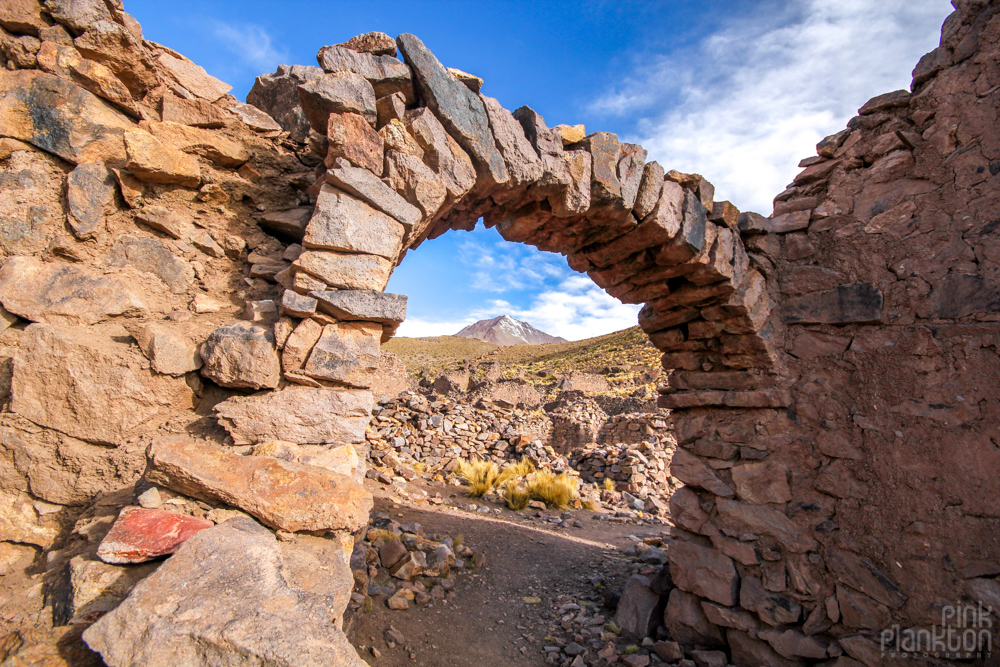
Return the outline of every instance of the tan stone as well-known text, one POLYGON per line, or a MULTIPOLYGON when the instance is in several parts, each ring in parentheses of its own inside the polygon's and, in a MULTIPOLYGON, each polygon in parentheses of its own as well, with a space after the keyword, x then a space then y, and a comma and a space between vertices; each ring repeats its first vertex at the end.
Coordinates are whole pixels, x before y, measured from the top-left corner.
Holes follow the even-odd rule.
POLYGON ((75 164, 82 162, 101 162, 114 166, 122 166, 127 161, 123 133, 134 126, 125 115, 104 103, 99 97, 70 81, 36 70, 0 71, 0 125, 6 135, 26 142, 75 164), (48 108, 47 114, 32 113, 33 109, 48 108))
POLYGON ((40 3, 35 0, 5 0, 0 6, 0 26, 9 31, 16 32, 22 32, 37 35, 39 30, 48 27, 47 22, 42 18, 40 3))
POLYGON ((204 363, 200 373, 219 385, 227 387, 243 387, 256 389, 277 387, 281 376, 280 363, 274 343, 273 332, 268 328, 245 322, 237 322, 217 328, 209 335, 199 351, 204 363))
POLYGON ((359 483, 358 472, 362 465, 356 448, 352 445, 345 445, 324 447, 305 445, 300 448, 302 452, 299 462, 303 464, 321 467, 346 476, 355 478, 359 483))
POLYGON ((318 197, 314 213, 307 226, 302 243, 306 248, 313 248, 370 254, 394 260, 401 250, 404 227, 394 219, 364 202, 328 184, 323 184, 318 197))
POLYGON ((305 374, 319 380, 326 380, 364 388, 370 387, 378 368, 378 363, 380 354, 379 343, 382 333, 382 325, 368 322, 342 322, 325 326, 321 337, 314 347, 303 369, 305 374))
POLYGON ((194 394, 182 378, 174 378, 153 373, 138 351, 119 337, 107 336, 84 329, 36 324, 28 327, 22 337, 13 376, 11 409, 31 421, 87 441, 120 445, 158 426, 178 412, 193 407, 194 394))
POLYGON ((564 146, 576 143, 582 141, 586 135, 586 130, 584 125, 580 124, 572 126, 563 124, 559 124, 552 128, 558 133, 562 140, 564 146))
POLYGON ((53 42, 43 42, 37 56, 39 69, 65 78, 69 78, 87 90, 113 103, 133 117, 138 117, 139 111, 128 89, 114 74, 111 70, 99 63, 83 58, 77 50, 71 46, 60 45, 53 42))
POLYGON ((337 444, 363 442, 373 400, 370 392, 362 390, 319 388, 291 386, 276 392, 244 397, 234 397, 214 407, 221 423, 229 432, 237 444, 252 444, 276 439, 301 444, 337 444))
POLYGON ((323 327, 314 319, 309 318, 301 321, 295 328, 286 341, 282 353, 282 367, 285 372, 302 369, 313 347, 322 335, 323 327))
POLYGON ((199 369, 202 365, 202 360, 195 343, 186 334, 187 327, 183 325, 171 325, 164 323, 151 323, 138 328, 132 332, 139 347, 150 360, 155 371, 162 374, 177 376, 199 369))
POLYGON ((83 634, 86 644, 100 653, 108 665, 145 665, 151 667, 220 664, 336 665, 346 667, 366 667, 341 631, 344 609, 349 601, 352 587, 350 568, 339 556, 340 540, 297 535, 293 543, 278 542, 273 534, 248 517, 236 517, 192 537, 153 574, 138 585, 122 605, 99 620, 83 634))
POLYGON ((73 622, 83 623, 91 621, 116 608, 128 595, 136 584, 155 570, 155 565, 145 565, 126 567, 107 564, 97 560, 87 560, 80 555, 71 559, 69 566, 69 574, 71 593, 69 613, 73 622))
POLYGON ((193 127, 172 122, 160 122, 144 120, 140 123, 140 127, 148 131, 166 146, 188 153, 199 155, 220 165, 228 167, 238 167, 249 159, 249 153, 244 145, 229 138, 217 131, 193 127))
POLYGON ((268 457, 246 457, 205 445, 178 439, 162 439, 153 443, 148 452, 147 481, 195 498, 222 501, 247 512, 270 527, 291 532, 337 530, 355 531, 367 524, 372 502, 371 495, 351 478, 321 468, 282 461, 268 457))
POLYGON ((200 168, 196 159, 188 154, 165 145, 147 131, 139 129, 130 129, 123 134, 128 157, 126 167, 140 180, 153 183, 176 184, 193 188, 198 186, 201 181, 200 168))
POLYGON ((340 289, 355 289, 381 291, 385 288, 393 267, 392 263, 385 258, 372 255, 352 254, 313 250, 305 252, 291 265, 296 269, 310 274, 332 287, 340 289))
POLYGON ((210 75, 201 67, 182 57, 177 57, 169 53, 161 52, 158 57, 159 62, 174 78, 186 90, 194 95, 213 103, 231 90, 231 86, 210 75))
POLYGON ((447 195, 447 190, 439 177, 420 158, 393 150, 387 150, 385 179, 388 184, 408 201, 422 211, 425 219, 429 219, 439 211, 447 195))
POLYGON ((0 490, 0 534, 6 540, 35 545, 47 549, 53 544, 62 531, 55 516, 50 514, 41 514, 35 509, 32 497, 24 492, 0 490))

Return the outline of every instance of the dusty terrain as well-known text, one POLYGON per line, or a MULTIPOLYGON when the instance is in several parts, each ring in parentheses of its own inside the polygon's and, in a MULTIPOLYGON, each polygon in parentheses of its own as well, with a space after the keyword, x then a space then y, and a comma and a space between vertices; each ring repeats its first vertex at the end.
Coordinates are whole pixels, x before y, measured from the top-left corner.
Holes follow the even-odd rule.
MULTIPOLYGON (((669 534, 669 528, 628 525, 592 520, 593 512, 572 511, 583 527, 552 528, 529 512, 493 511, 488 515, 445 506, 436 508, 405 503, 371 483, 376 498, 375 513, 384 512, 401 523, 419 522, 427 532, 463 536, 466 543, 486 554, 485 566, 459 576, 458 583, 445 602, 398 611, 388 609, 383 598, 377 598, 370 614, 358 610, 346 623, 349 638, 369 663, 394 667, 406 665, 447 666, 495 665, 532 666, 544 663, 544 646, 554 646, 554 634, 563 634, 557 611, 563 604, 587 602, 610 621, 615 611, 604 606, 604 591, 623 586, 629 560, 623 553, 633 542, 628 536, 645 537, 669 534), (391 626, 400 631, 407 641, 401 646, 389 647, 384 633, 391 626), (375 661, 369 648, 374 646, 382 656, 375 661), (524 598, 540 597, 540 603, 525 603, 524 598), (592 582, 598 577, 603 581, 597 587, 592 582)), ((466 497, 463 490, 437 484, 421 485, 431 494, 440 492, 460 503, 500 509, 497 505, 466 497)), ((560 515, 560 511, 547 511, 542 516, 560 515)), ((622 637, 622 646, 635 642, 622 637)))

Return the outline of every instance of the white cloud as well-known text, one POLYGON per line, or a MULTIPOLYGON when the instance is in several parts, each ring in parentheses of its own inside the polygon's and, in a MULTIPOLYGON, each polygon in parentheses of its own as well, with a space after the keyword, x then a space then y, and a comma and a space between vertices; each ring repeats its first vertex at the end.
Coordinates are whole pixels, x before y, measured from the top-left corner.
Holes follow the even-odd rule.
POLYGON ((433 321, 414 318, 407 318, 399 327, 397 335, 411 338, 441 336, 448 336, 453 335, 466 326, 475 322, 476 318, 471 317, 462 320, 452 321, 433 321))
POLYGON ((701 173, 716 185, 717 199, 729 199, 742 209, 771 213, 771 200, 796 175, 798 161, 815 153, 815 144, 824 136, 840 130, 866 100, 880 93, 909 87, 911 70, 922 55, 937 46, 940 25, 952 8, 947 0, 810 0, 800 3, 759 6, 754 15, 734 18, 721 30, 707 37, 694 52, 654 59, 652 65, 641 66, 617 88, 591 106, 596 113, 641 115, 636 139, 666 168, 701 173), (652 111, 667 107, 665 114, 652 111))
POLYGON ((506 314, 528 323, 544 332, 571 340, 578 340, 606 334, 636 325, 639 306, 623 304, 600 289, 587 276, 573 275, 562 281, 557 287, 543 291, 536 295, 528 307, 519 308, 503 300, 495 300, 487 307, 472 313, 476 319, 484 319, 506 314))
POLYGON ((211 21, 211 31, 214 37, 219 40, 224 47, 238 58, 240 62, 252 68, 256 71, 274 71, 279 64, 288 59, 288 54, 282 49, 276 47, 267 31, 260 26, 248 23, 229 23, 218 21, 211 21))
POLYGON ((547 253, 525 245, 508 242, 502 239, 492 242, 487 242, 471 239, 462 241, 459 245, 459 261, 464 265, 472 268, 471 285, 476 290, 499 293, 511 291, 538 288, 547 281, 561 278, 570 273, 565 261, 562 257, 553 253, 547 253))

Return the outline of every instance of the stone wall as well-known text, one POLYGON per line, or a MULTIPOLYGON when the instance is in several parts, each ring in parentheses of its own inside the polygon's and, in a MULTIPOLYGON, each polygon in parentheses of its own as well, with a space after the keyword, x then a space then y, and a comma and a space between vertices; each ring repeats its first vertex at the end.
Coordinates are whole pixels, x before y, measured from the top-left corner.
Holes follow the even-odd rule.
POLYGON ((745 374, 703 373, 677 362, 659 404, 672 409, 679 446, 671 472, 689 485, 673 496, 671 510, 683 548, 671 550, 671 568, 677 588, 669 597, 666 626, 682 643, 729 644, 735 664, 791 664, 845 653, 866 665, 883 664, 879 644, 882 630, 941 627, 945 606, 985 604, 997 609, 1000 567, 996 470, 1000 409, 994 390, 999 376, 1000 289, 996 231, 1000 199, 1000 142, 996 115, 1000 104, 1000 21, 995 3, 963 2, 944 24, 940 47, 923 58, 914 70, 912 89, 885 94, 866 102, 844 130, 823 140, 788 189, 777 196, 772 218, 745 216, 740 226, 752 265, 760 271, 779 305, 766 324, 779 375, 756 381, 745 374), (771 384, 782 405, 737 403, 729 399, 753 382, 771 384))

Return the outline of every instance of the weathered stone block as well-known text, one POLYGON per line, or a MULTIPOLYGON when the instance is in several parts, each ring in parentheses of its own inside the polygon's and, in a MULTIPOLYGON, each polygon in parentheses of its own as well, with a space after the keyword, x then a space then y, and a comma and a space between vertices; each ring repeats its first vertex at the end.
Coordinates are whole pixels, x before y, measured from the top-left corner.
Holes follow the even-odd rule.
POLYGON ((346 530, 353 532, 366 524, 372 504, 371 495, 352 479, 322 468, 283 461, 268 457, 242 456, 206 445, 177 439, 161 439, 152 444, 147 453, 146 480, 194 498, 221 501, 245 511, 272 528, 293 532, 304 531, 346 530), (308 503, 301 502, 303 498, 310 498, 308 503))
POLYGON ((286 387, 280 391, 243 397, 233 397, 217 405, 214 409, 222 425, 238 444, 253 444, 274 440, 282 440, 299 444, 363 443, 373 401, 371 392, 359 390, 300 387, 286 387))
POLYGON ((883 299, 881 291, 873 285, 864 282, 840 286, 835 289, 813 293, 804 296, 786 300, 781 309, 782 321, 789 323, 808 324, 829 324, 874 323, 881 322, 883 299))
POLYGON ((736 605, 738 600, 739 579, 732 560, 714 549, 701 546, 692 542, 676 541, 669 550, 670 573, 676 586, 685 591, 730 607, 736 605))
POLYGON ((302 242, 304 247, 376 255, 389 259, 395 259, 401 249, 404 226, 391 217, 360 200, 325 183, 321 188, 313 215, 308 224, 302 242))

